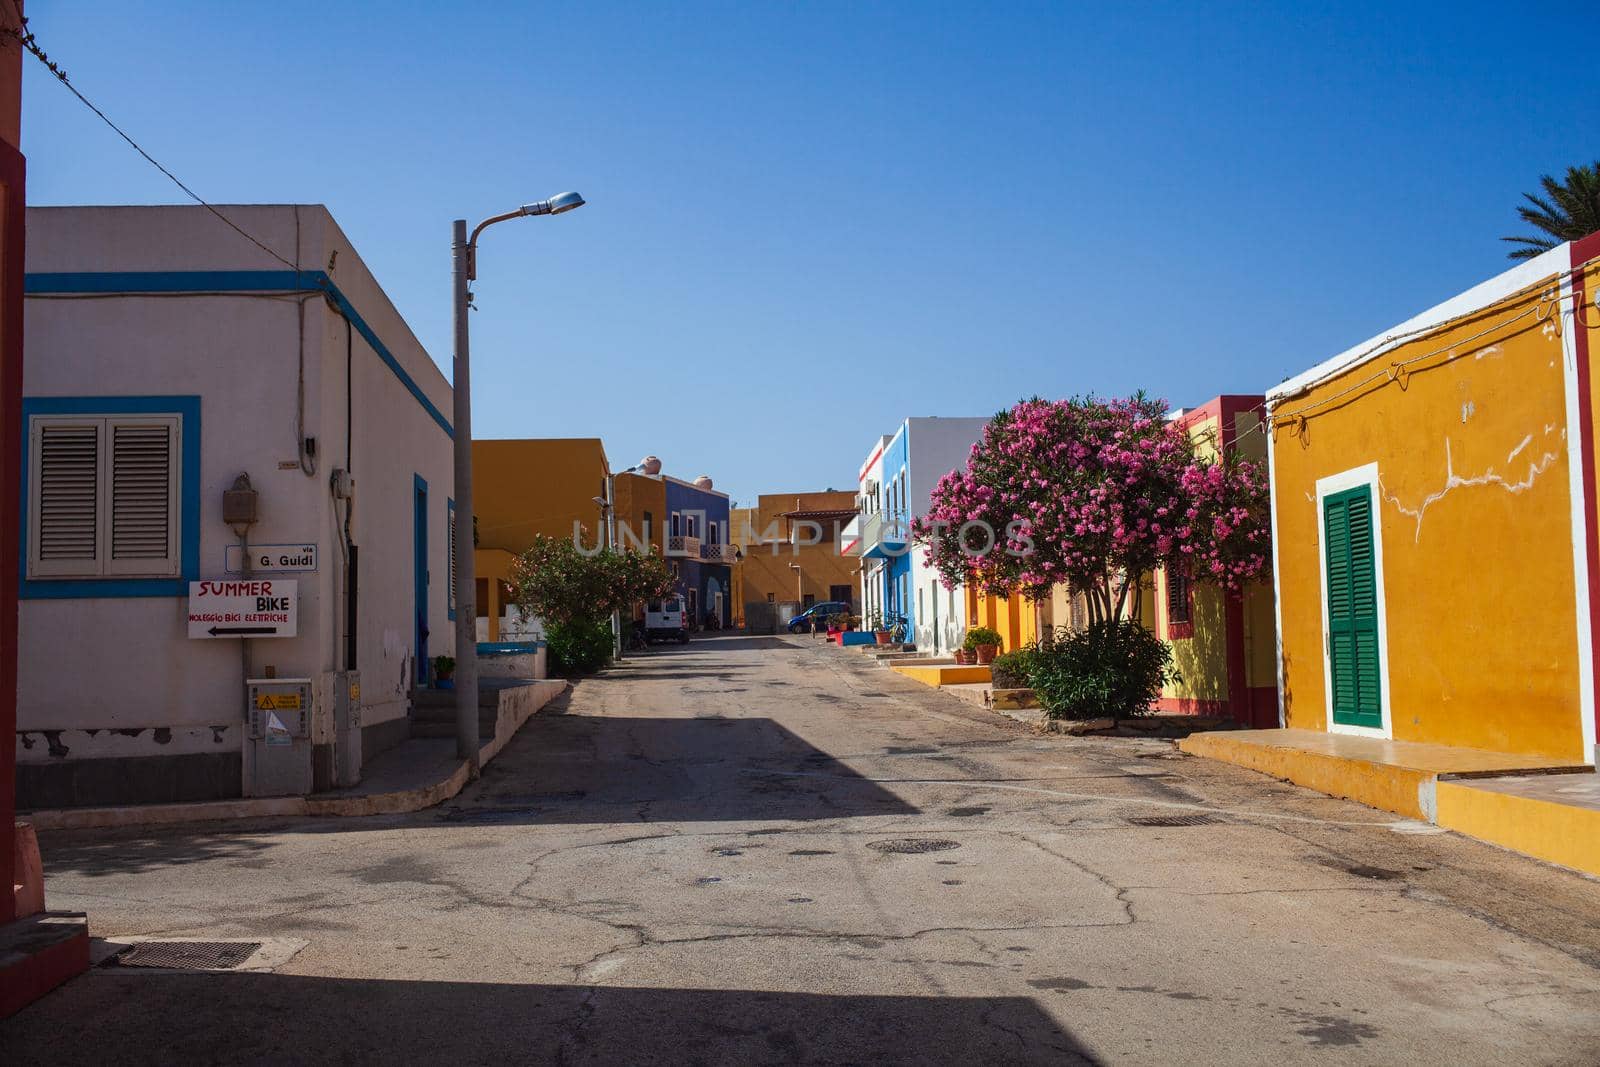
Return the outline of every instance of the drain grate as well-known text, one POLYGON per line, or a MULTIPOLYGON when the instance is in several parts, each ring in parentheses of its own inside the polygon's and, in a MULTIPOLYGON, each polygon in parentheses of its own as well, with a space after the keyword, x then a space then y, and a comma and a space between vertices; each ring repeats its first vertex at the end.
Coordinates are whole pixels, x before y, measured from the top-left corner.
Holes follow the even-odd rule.
POLYGON ((893 839, 870 842, 866 846, 876 851, 893 854, 919 854, 953 849, 961 847, 960 842, 944 839, 893 839))
POLYGON ((240 966, 261 946, 261 942, 211 942, 207 941, 163 942, 156 941, 137 944, 112 958, 116 966, 161 969, 228 970, 240 966))
POLYGON ((1172 815, 1131 817, 1126 820, 1130 825, 1146 827, 1179 827, 1211 825, 1220 821, 1211 815, 1195 814, 1193 815, 1172 815))

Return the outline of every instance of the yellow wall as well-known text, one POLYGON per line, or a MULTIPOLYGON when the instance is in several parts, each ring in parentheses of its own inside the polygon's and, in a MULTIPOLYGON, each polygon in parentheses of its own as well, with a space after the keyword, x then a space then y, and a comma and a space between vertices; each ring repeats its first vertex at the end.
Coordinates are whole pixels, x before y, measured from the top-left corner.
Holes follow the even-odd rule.
POLYGON ((511 581, 514 556, 508 550, 493 548, 480 548, 474 552, 474 569, 477 589, 475 599, 479 618, 487 620, 487 642, 499 641, 499 625, 509 598, 508 591, 511 581))
POLYGON ((1317 480, 1376 462, 1388 660, 1385 678, 1394 738, 1568 758, 1582 757, 1574 609, 1572 523, 1561 341, 1539 301, 1540 286, 1530 294, 1492 304, 1467 321, 1429 332, 1304 392, 1274 401, 1273 464, 1287 725, 1320 730, 1327 727, 1317 480), (1419 360, 1391 378, 1390 368, 1415 357, 1419 360))
POLYGON ((619 525, 618 542, 625 548, 634 549, 635 539, 641 542, 648 541, 652 551, 664 555, 665 547, 663 539, 667 526, 666 489, 664 480, 634 474, 625 473, 615 476, 614 493, 617 521, 619 525), (624 522, 632 533, 631 539, 624 535, 621 528, 624 522))
POLYGON ((815 545, 794 546, 791 539, 795 521, 789 513, 848 511, 855 509, 855 493, 846 491, 765 494, 758 498, 756 507, 732 509, 730 542, 739 547, 744 559, 735 568, 736 613, 743 614, 747 602, 801 602, 807 594, 819 602, 831 599, 831 586, 849 586, 856 608, 860 609, 859 558, 841 556, 833 526, 848 523, 849 516, 816 520, 823 529, 823 540, 815 545), (798 573, 790 565, 799 564, 798 573))
POLYGON ((966 589, 968 627, 985 626, 996 630, 1002 637, 1001 652, 1011 652, 1024 645, 1034 643, 1038 639, 1040 610, 1037 604, 1016 593, 1004 598, 979 592, 969 585, 966 589))
POLYGON ((473 441, 473 489, 479 548, 503 548, 517 555, 527 550, 537 534, 570 539, 575 521, 583 526, 585 544, 596 545, 601 523, 601 511, 593 498, 602 495, 609 468, 601 441, 597 438, 569 439, 477 440, 473 441))

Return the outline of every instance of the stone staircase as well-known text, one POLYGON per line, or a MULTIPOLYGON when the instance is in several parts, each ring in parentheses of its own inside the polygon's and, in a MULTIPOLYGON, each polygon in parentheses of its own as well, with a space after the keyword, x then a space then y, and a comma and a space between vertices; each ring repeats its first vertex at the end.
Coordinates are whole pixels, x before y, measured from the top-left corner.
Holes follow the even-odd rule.
MULTIPOLYGON (((419 689, 413 692, 410 733, 412 738, 454 738, 456 734, 456 692, 452 690, 419 689)), ((499 687, 485 684, 480 678, 478 717, 480 738, 491 738, 495 735, 498 713, 499 687)))

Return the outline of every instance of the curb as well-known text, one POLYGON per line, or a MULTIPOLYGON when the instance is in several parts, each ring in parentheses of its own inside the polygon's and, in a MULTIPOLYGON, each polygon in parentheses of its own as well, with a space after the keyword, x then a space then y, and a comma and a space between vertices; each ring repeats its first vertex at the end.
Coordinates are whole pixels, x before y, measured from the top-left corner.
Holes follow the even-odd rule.
MULTIPOLYGON (((36 830, 66 830, 159 825, 279 817, 353 817, 409 813, 432 807, 459 794, 471 780, 467 761, 456 760, 449 774, 425 785, 383 793, 333 797, 305 796, 237 799, 153 805, 39 810, 17 816, 31 822, 36 830)), ((480 747, 480 771, 498 755, 526 721, 570 687, 566 682, 536 706, 517 716, 512 727, 480 747)))

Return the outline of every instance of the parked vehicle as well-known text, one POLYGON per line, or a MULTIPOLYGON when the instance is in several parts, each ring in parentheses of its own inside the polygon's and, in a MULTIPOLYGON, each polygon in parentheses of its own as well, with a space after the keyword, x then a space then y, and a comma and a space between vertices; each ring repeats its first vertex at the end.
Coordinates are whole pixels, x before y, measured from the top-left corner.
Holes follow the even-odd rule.
POLYGON ((821 632, 826 630, 829 617, 836 614, 850 612, 849 602, 829 601, 815 604, 790 620, 788 630, 791 634, 821 632))
POLYGON ((681 644, 689 641, 689 621, 682 597, 669 597, 659 600, 651 600, 646 603, 644 626, 646 639, 650 641, 676 641, 681 644))

